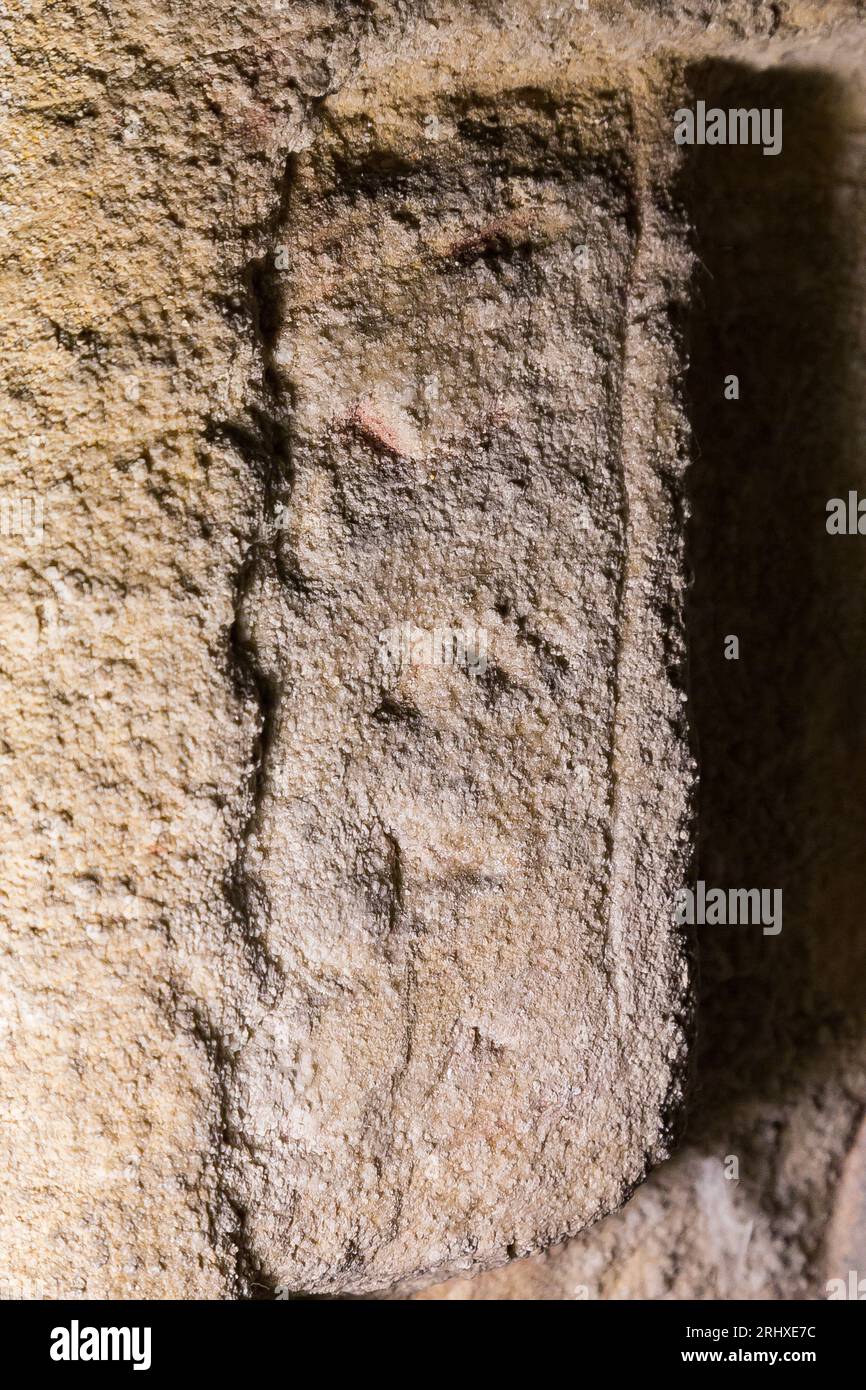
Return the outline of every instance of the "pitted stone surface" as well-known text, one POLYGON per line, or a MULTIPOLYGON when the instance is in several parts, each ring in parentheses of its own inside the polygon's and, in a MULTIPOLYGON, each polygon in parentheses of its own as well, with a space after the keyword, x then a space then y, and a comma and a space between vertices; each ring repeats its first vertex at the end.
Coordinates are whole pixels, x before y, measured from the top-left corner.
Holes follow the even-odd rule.
MULTIPOLYGON (((0 684, 3 699, 2 1074, 0 1292, 130 1298, 260 1296, 274 1289, 359 1292, 481 1268, 547 1245, 618 1203, 672 1142, 691 1006, 684 945, 672 932, 667 903, 686 873, 691 781, 682 714, 683 464, 689 450, 678 386, 688 263, 670 193, 676 171, 670 124, 692 63, 722 56, 776 71, 861 69, 857 4, 751 0, 723 4, 503 5, 282 4, 204 0, 197 8, 62 0, 3 16, 3 429, 0 684), (37 500, 45 510, 38 536, 15 519, 37 500)), ((617 1215, 545 1256, 439 1289, 443 1297, 736 1295, 812 1293, 835 1170, 863 1093, 860 1027, 844 1054, 834 1032, 840 1009, 855 1018, 862 797, 845 740, 858 704, 850 673, 837 682, 821 642, 843 631, 820 618, 814 643, 794 624, 786 659, 793 707, 822 711, 814 740, 832 752, 794 814, 771 761, 757 798, 768 823, 792 823, 796 855, 821 819, 820 889, 800 896, 800 920, 820 964, 802 987, 803 950, 756 969, 746 947, 719 945, 710 958, 705 1103, 714 1120, 617 1215), (743 1144, 745 1180, 735 1193, 718 1179, 719 1156, 743 1144), (803 1035, 801 1072, 786 1063, 789 1014, 803 1035), (775 1100, 752 1097, 750 1074, 771 1070, 775 1100), (798 704, 796 671, 811 651, 811 677, 798 704), (837 820, 852 847, 839 872, 837 820), (746 1100, 724 1107, 740 1074, 746 1100)), ((770 486, 826 426, 809 459, 836 459, 839 489, 855 484, 860 384, 852 333, 828 354, 814 331, 781 433, 765 392, 770 486)), ((861 226, 860 106, 849 97, 808 104, 793 179, 831 192, 850 227, 861 226)), ((848 331, 814 256, 778 292, 796 346, 818 303, 848 331)), ((775 494, 730 552, 724 525, 705 570, 750 570, 777 525, 775 494)), ((846 650, 858 651, 860 575, 851 570, 824 612, 847 614, 846 650)), ((770 234, 744 284, 759 304, 786 264, 770 234)), ((739 826, 741 807, 708 743, 718 824, 739 826)), ((821 225, 823 195, 780 207, 780 227, 821 225)), ((707 703, 741 752, 741 706, 707 703)), ((757 200, 723 183, 722 202, 753 218, 757 200)), ((858 260, 834 253, 823 259, 863 289, 858 260)), ((723 481, 739 476, 749 445, 722 458, 723 481)), ((735 315, 744 290, 714 267, 735 315)), ((708 645, 730 620, 721 597, 708 645)))
POLYGON ((254 1164, 240 1176, 248 1239, 269 1278, 305 1291, 365 1291, 408 1277, 488 1265, 541 1246, 611 1210, 667 1150, 681 1094, 689 997, 685 953, 666 896, 683 868, 687 751, 668 731, 681 709, 661 652, 677 618, 635 624, 630 593, 628 440, 632 414, 628 324, 641 218, 630 152, 628 96, 589 91, 421 92, 391 103, 378 83, 376 95, 354 88, 326 104, 323 134, 295 165, 275 254, 280 317, 269 346, 285 414, 290 483, 278 500, 275 545, 255 565, 242 605, 243 635, 273 698, 256 817, 244 860, 258 933, 277 969, 281 989, 240 1056, 233 1093, 254 1164), (628 668, 637 659, 659 726, 642 732, 641 763, 661 771, 642 822, 665 848, 645 882, 620 831, 634 773, 630 739, 639 719, 628 668))

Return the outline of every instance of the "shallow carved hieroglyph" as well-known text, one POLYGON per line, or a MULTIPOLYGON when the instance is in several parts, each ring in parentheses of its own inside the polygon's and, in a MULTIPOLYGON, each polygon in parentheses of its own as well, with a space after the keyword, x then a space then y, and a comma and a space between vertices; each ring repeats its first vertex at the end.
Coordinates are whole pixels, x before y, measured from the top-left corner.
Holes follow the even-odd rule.
MULTIPOLYGON (((274 258, 268 364, 287 437, 285 481, 273 509, 274 541, 252 566, 242 606, 242 631, 270 700, 256 804, 244 855, 247 903, 276 979, 232 1077, 236 1127, 249 1154, 238 1179, 247 1239, 263 1278, 303 1292, 370 1291, 403 1279, 491 1265, 571 1233, 616 1206, 668 1148, 681 1096, 688 995, 687 951, 674 926, 669 900, 684 871, 688 774, 679 695, 667 673, 679 640, 680 554, 660 473, 677 474, 679 414, 641 359, 650 307, 637 307, 646 219, 630 154, 628 94, 513 88, 457 98, 398 86, 402 99, 354 88, 327 103, 321 134, 293 166, 274 258)), ((663 313, 658 312, 656 357, 668 371, 663 313)))

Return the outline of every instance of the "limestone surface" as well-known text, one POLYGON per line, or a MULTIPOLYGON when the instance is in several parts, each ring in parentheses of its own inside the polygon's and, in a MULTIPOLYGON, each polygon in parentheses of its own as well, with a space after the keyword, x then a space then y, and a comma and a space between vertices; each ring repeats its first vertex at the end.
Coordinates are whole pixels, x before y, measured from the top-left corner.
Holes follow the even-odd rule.
POLYGON ((670 495, 682 471, 682 426, 673 395, 667 304, 639 298, 654 249, 633 140, 631 94, 560 80, 555 73, 481 74, 414 89, 410 71, 356 82, 324 104, 321 134, 291 166, 267 293, 274 308, 266 348, 286 467, 274 494, 274 538, 251 567, 240 607, 241 638, 268 698, 267 736, 243 868, 255 930, 275 973, 275 996, 258 1017, 231 1080, 238 1130, 253 1159, 238 1174, 248 1237, 266 1277, 294 1290, 359 1292, 449 1270, 482 1268, 543 1246, 612 1210, 669 1150, 682 1105, 690 1002, 687 946, 670 906, 687 867, 689 758, 676 671, 684 579, 670 495))
MULTIPOLYGON (((840 950, 801 987, 802 952, 783 971, 712 946, 704 1006, 710 1090, 726 1096, 770 995, 773 1038, 753 1065, 775 1079, 771 1102, 730 1105, 758 1172, 747 1215, 712 1183, 730 1131, 704 1099, 702 1137, 603 1222, 671 1151, 681 1121, 694 1008, 689 949, 670 913, 694 846, 683 633, 686 429, 684 324, 707 291, 693 274, 670 115, 693 92, 695 63, 748 61, 759 70, 827 67, 826 36, 855 63, 858 6, 841 3, 406 4, 207 0, 196 6, 34 0, 3 16, 3 293, 0 653, 3 873, 0 993, 0 1293, 5 1296, 236 1297, 374 1294, 492 1268, 423 1297, 573 1296, 575 1284, 619 1295, 801 1289, 817 1265, 834 1170, 863 1088, 854 1037, 839 1079, 838 1017, 851 1018, 859 821, 847 744, 817 787, 776 781, 775 699, 756 734, 749 700, 709 699, 707 826, 734 825, 723 866, 775 832, 753 833, 718 752, 746 740, 768 826, 793 815, 797 852, 820 805, 823 917, 801 896, 801 922, 840 950), (790 1102, 801 1073, 772 1063, 793 1032, 811 1059, 806 1019, 821 1019, 827 1087, 790 1102), (831 842, 840 786, 850 786, 843 812, 852 848, 839 876, 831 842), (584 1230, 550 1254, 492 1269, 584 1230), (798 1168, 807 1143, 826 1157, 798 1168), (757 998, 743 1016, 742 979, 757 998)), ((857 207, 859 105, 833 146, 824 98, 805 100, 796 177, 768 204, 755 181, 698 196, 721 303, 787 306, 776 361, 822 306, 835 315, 829 355, 813 340, 780 431, 772 414, 713 457, 712 478, 757 457, 759 478, 826 454, 851 478, 854 424, 822 455, 807 420, 828 420, 814 381, 835 381, 834 430, 863 390, 842 370, 856 338, 812 268, 772 255, 788 224, 823 225, 825 185, 857 207), (726 271, 726 243, 758 220, 760 255, 726 271)), ((849 676, 829 683, 824 608, 801 601, 814 558, 795 550, 784 571, 811 634, 824 747, 859 707, 849 676)), ((763 531, 728 549, 699 549, 703 577, 745 573, 766 646, 779 623, 764 603, 763 531)), ((836 594, 851 648, 861 648, 851 574, 836 594)), ((729 620, 725 601, 702 599, 708 651, 729 620)), ((758 491, 741 510, 775 526, 777 495, 758 491)), ((840 283, 863 284, 855 259, 830 240, 840 283)), ((795 710, 800 647, 793 645, 782 683, 795 710)))

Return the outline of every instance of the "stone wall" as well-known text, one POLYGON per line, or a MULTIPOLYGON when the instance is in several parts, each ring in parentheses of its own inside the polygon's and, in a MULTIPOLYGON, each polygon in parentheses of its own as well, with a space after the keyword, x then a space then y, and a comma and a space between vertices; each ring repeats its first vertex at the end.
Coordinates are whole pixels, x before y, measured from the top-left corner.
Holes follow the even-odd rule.
POLYGON ((190 10, 27 4, 5 20, 3 470, 0 476, 3 881, 2 1287, 103 1297, 263 1297, 291 1294, 438 1298, 733 1297, 818 1295, 852 1247, 833 1206, 856 1183, 863 1098, 858 540, 826 535, 824 503, 859 486, 863 361, 863 24, 858 4, 611 5, 210 4, 190 10), (784 931, 699 928, 701 976, 670 904, 691 869, 710 883, 782 885, 784 931), (672 113, 697 101, 784 110, 784 150, 677 148, 672 113), (725 374, 739 375, 740 399, 723 399, 725 374))

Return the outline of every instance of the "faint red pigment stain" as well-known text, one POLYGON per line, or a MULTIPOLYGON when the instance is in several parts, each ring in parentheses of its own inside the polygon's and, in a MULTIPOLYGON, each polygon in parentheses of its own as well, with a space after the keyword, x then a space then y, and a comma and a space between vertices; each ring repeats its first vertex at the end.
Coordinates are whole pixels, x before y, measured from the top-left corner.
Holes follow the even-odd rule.
POLYGON ((387 422, 364 406, 357 403, 346 417, 346 423, 374 447, 396 458, 402 459, 407 456, 407 452, 398 434, 387 422))

